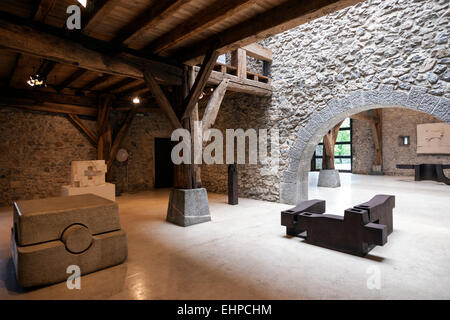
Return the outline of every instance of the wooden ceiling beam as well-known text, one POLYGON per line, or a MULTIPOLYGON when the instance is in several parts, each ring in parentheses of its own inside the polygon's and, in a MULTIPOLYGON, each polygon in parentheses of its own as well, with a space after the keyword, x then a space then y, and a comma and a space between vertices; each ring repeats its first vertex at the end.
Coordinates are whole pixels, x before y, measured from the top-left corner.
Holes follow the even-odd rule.
POLYGON ((149 90, 148 86, 144 83, 143 83, 120 92, 119 94, 121 97, 125 97, 138 94, 144 92, 149 91, 149 90))
POLYGON ((45 23, 46 18, 53 8, 57 1, 55 0, 40 0, 33 16, 33 20, 43 23, 45 23))
POLYGON ((95 78, 78 90, 80 91, 93 91, 93 88, 113 78, 113 76, 108 74, 101 76, 95 78))
POLYGON ((46 27, 47 32, 51 28, 52 33, 46 32, 32 27, 33 23, 26 25, 18 23, 13 17, 0 14, 0 46, 7 50, 20 53, 39 57, 53 61, 73 65, 96 72, 109 74, 137 79, 143 79, 143 69, 147 68, 151 69, 156 79, 161 83, 173 85, 181 85, 183 77, 183 70, 181 67, 128 54, 112 55, 87 48, 85 43, 64 38, 53 34, 53 31, 61 35, 61 32, 50 27, 46 27))
POLYGON ((105 19, 108 15, 122 0, 96 0, 94 1, 89 1, 88 4, 89 5, 88 10, 89 9, 85 15, 83 26, 82 33, 88 35, 93 31, 95 27, 101 20, 101 19, 105 19))
POLYGON ((214 2, 186 21, 176 26, 170 31, 155 40, 143 49, 144 52, 150 52, 159 53, 175 46, 179 43, 212 26, 255 4, 259 0, 228 0, 226 1, 220 0, 214 2))
POLYGON ((192 64, 196 64, 205 53, 213 41, 219 39, 218 52, 223 53, 229 52, 290 29, 302 24, 363 1, 363 0, 289 0, 284 3, 272 9, 258 15, 253 18, 238 24, 208 38, 195 43, 187 47, 183 47, 170 55, 175 59, 192 64))
POLYGON ((210 77, 216 62, 219 55, 214 46, 212 46, 208 51, 205 57, 202 65, 197 75, 196 74, 195 82, 192 87, 186 99, 185 105, 184 112, 182 119, 189 119, 193 110, 198 103, 200 97, 210 77))
MULTIPOLYGON (((22 105, 23 106, 44 106, 50 104, 54 106, 62 105, 63 106, 71 106, 65 108, 66 112, 62 113, 75 113, 73 114, 92 116, 98 111, 92 112, 91 108, 97 110, 97 96, 83 96, 60 94, 39 90, 24 90, 8 88, 6 89, 0 90, 0 105, 5 106, 9 104, 16 106, 22 105)), ((134 104, 128 99, 117 98, 119 99, 113 99, 113 107, 129 108, 134 107, 134 104)), ((140 107, 158 109, 157 105, 149 99, 141 99, 140 107)), ((48 108, 41 111, 53 111, 48 108)))
POLYGON ((69 86, 88 72, 88 70, 84 69, 79 69, 74 72, 57 86, 57 91, 60 91, 69 86))
POLYGON ((101 90, 101 91, 106 92, 110 92, 118 90, 138 80, 131 78, 126 78, 119 81, 120 82, 111 85, 101 90))
POLYGON ((130 42, 139 37, 147 30, 152 28, 156 25, 161 21, 171 15, 183 5, 192 1, 193 0, 162 0, 152 3, 151 7, 133 20, 119 31, 112 42, 120 44, 130 42))

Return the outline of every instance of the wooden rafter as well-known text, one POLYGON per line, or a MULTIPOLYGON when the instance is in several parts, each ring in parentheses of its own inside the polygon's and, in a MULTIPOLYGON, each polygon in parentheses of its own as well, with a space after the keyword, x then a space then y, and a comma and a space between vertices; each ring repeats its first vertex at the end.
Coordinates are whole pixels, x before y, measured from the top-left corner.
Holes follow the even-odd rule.
POLYGON ((108 92, 110 92, 118 90, 138 80, 131 78, 125 78, 116 83, 109 86, 103 89, 102 91, 110 93, 108 92))
POLYGON ((88 128, 78 116, 78 115, 69 113, 68 115, 70 119, 80 131, 86 135, 91 143, 94 147, 97 147, 97 142, 98 138, 96 134, 89 128, 88 128))
POLYGON ((130 96, 133 95, 138 94, 149 91, 149 90, 148 86, 144 83, 132 87, 128 89, 121 91, 119 95, 122 97, 130 96))
POLYGON ((108 95, 101 97, 100 102, 98 107, 97 124, 98 143, 97 152, 98 159, 108 161, 109 154, 111 149, 112 139, 112 132, 110 122, 110 115, 112 107, 112 97, 108 95))
POLYGON ((187 96, 184 110, 183 119, 190 118, 192 112, 199 100, 200 95, 201 95, 208 80, 212 72, 216 62, 219 55, 214 46, 210 48, 205 56, 203 63, 196 77, 195 82, 190 91, 188 96, 187 96))
POLYGON ((196 63, 198 58, 204 55, 213 41, 219 38, 218 49, 219 53, 229 52, 287 30, 327 14, 361 2, 363 0, 318 0, 314 1, 306 0, 289 0, 272 9, 258 15, 253 18, 238 24, 208 38, 195 43, 187 47, 183 47, 171 54, 172 57, 187 62, 196 63))
POLYGON ((153 2, 150 8, 128 24, 118 32, 113 41, 113 42, 118 43, 124 43, 137 38, 143 33, 147 30, 150 29, 156 25, 161 21, 171 15, 183 5, 192 1, 193 0, 166 0, 160 1, 153 2))
POLYGON ((97 86, 113 78, 113 76, 108 74, 95 78, 89 82, 81 88, 78 90, 83 91, 89 90, 91 91, 97 86))
POLYGON ((228 0, 226 1, 220 0, 214 2, 210 5, 196 14, 195 16, 175 27, 172 30, 155 40, 143 49, 146 53, 147 51, 151 52, 160 53, 160 52, 171 48, 175 46, 179 43, 193 36, 202 30, 205 30, 210 27, 249 7, 259 0, 228 0))
POLYGON ((79 69, 74 72, 68 77, 59 84, 57 86, 57 91, 60 91, 69 86, 88 72, 88 70, 84 69, 79 69))
POLYGON ((144 71, 144 77, 145 81, 151 92, 161 109, 165 113, 172 125, 175 129, 182 128, 182 126, 171 104, 153 76, 150 71, 144 71))
POLYGON ((90 6, 89 11, 85 14, 85 18, 83 24, 83 28, 82 32, 87 35, 88 35, 94 30, 95 26, 111 12, 117 4, 118 5, 122 0, 97 0, 95 1, 90 1, 88 2, 90 6))
POLYGON ((111 56, 88 48, 82 43, 54 35, 53 33, 62 34, 59 30, 52 29, 52 33, 38 30, 30 26, 33 24, 26 25, 14 20, 10 16, 4 19, 5 15, 0 15, 0 46, 8 50, 16 52, 39 57, 53 61, 68 64, 75 65, 81 68, 97 72, 138 79, 143 79, 142 69, 147 68, 151 68, 155 78, 162 83, 176 85, 181 85, 182 79, 183 69, 177 66, 128 54, 111 56))
MULTIPOLYGON (((0 90, 0 106, 8 107, 7 106, 29 109, 32 110, 62 113, 70 113, 85 116, 97 116, 97 99, 94 97, 60 94, 37 90, 22 90, 7 88, 9 89, 0 90)), ((129 110, 135 105, 127 99, 118 99, 112 102, 115 109, 122 108, 121 110, 129 110)), ((143 110, 158 110, 157 105, 152 101, 148 99, 141 99, 141 104, 138 106, 143 110)))
POLYGON ((52 10, 57 1, 55 0, 40 0, 33 16, 33 20, 43 23, 48 15, 52 10))

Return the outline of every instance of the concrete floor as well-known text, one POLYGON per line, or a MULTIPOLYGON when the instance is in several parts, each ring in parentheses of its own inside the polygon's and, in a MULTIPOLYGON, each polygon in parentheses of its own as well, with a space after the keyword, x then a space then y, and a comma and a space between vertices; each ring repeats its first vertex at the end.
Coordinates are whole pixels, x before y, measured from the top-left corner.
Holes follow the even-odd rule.
POLYGON ((238 206, 227 206, 225 195, 209 194, 213 222, 183 228, 164 222, 169 191, 161 190, 118 197, 123 229, 128 233, 129 257, 125 264, 81 277, 81 290, 68 290, 65 283, 24 291, 15 282, 9 245, 9 232, 12 221, 11 208, 0 208, 0 299, 294 299, 450 299, 450 186, 431 182, 415 182, 409 177, 388 177, 341 174, 342 187, 337 189, 316 188, 317 174, 311 173, 310 198, 327 199, 327 213, 343 214, 343 209, 368 200, 377 193, 395 194, 397 206, 394 211, 394 232, 384 247, 377 247, 365 258, 358 257, 307 244, 300 238, 286 238, 284 228, 280 226, 280 211, 291 206, 241 198, 238 206), (368 289, 367 282, 373 271, 380 275, 381 289, 368 289))

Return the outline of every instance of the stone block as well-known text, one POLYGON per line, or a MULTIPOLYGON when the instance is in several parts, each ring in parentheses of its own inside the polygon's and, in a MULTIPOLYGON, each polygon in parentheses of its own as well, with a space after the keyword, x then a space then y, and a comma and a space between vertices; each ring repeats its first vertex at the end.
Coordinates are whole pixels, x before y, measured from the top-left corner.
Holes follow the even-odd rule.
POLYGON ((440 101, 433 110, 431 114, 436 117, 448 123, 450 123, 450 100, 445 98, 441 98, 440 101))
POLYGON ((71 164, 71 183, 72 187, 84 187, 104 185, 105 183, 105 175, 107 171, 107 167, 104 160, 94 160, 90 161, 73 161, 71 164))
POLYGON ((199 188, 197 189, 172 189, 169 200, 169 204, 167 214, 167 221, 184 227, 205 222, 211 221, 207 192, 205 188, 199 188))
POLYGON ((320 187, 336 188, 341 186, 340 181, 339 171, 337 170, 321 170, 319 174, 318 185, 320 187))
POLYGON ((73 265, 79 267, 82 275, 122 263, 127 259, 127 242, 126 235, 120 228, 118 205, 114 202, 92 194, 23 201, 19 201, 14 204, 14 222, 11 235, 11 248, 17 279, 21 286, 26 287, 45 285, 65 281, 68 277, 67 268, 73 265))
POLYGON ((112 201, 115 201, 115 185, 110 183, 105 183, 105 184, 97 186, 81 187, 63 186, 61 192, 61 196, 68 196, 86 194, 93 194, 112 201))
POLYGON ((429 94, 425 94, 418 108, 418 110, 426 113, 431 113, 439 102, 440 98, 437 97, 429 94))

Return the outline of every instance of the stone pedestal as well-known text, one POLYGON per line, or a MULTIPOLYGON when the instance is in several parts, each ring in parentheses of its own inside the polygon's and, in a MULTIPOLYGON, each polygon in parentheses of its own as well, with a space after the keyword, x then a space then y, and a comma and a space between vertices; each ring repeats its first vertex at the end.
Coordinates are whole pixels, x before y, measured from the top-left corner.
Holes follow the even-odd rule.
POLYGON ((341 186, 340 181, 339 172, 340 171, 332 169, 334 170, 321 170, 319 174, 318 185, 320 187, 336 188, 341 186))
POLYGON ((115 201, 115 185, 110 183, 105 183, 104 185, 96 186, 81 187, 63 186, 61 192, 61 196, 68 196, 86 194, 93 194, 112 201, 115 201))
POLYGON ((170 194, 169 204, 167 214, 167 221, 184 227, 205 222, 211 221, 207 193, 206 189, 202 188, 197 189, 173 189, 170 194))

